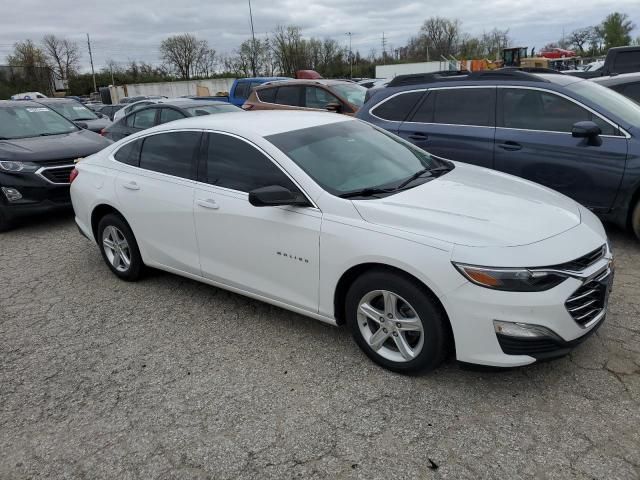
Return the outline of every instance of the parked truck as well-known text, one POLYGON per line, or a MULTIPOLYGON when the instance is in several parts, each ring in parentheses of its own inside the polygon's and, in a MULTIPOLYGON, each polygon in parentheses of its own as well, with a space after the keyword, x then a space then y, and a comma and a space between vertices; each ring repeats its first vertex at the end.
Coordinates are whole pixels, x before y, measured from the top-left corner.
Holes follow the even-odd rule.
POLYGON ((602 68, 583 71, 569 72, 568 74, 582 78, 591 78, 621 74, 626 73, 640 72, 640 46, 628 46, 626 47, 616 47, 609 49, 602 68))

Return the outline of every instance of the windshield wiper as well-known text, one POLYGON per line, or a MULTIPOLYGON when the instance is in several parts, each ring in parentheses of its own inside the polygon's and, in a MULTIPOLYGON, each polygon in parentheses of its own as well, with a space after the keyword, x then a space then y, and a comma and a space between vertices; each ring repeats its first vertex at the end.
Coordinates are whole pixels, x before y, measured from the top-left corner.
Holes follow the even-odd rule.
POLYGON ((437 177, 451 170, 452 170, 453 166, 438 166, 440 167, 429 168, 425 168, 415 173, 398 185, 395 189, 397 190, 401 190, 415 180, 419 178, 428 173, 430 177, 437 177))
POLYGON ((340 198, 363 197, 371 197, 380 194, 389 193, 395 191, 395 189, 368 188, 364 188, 364 189, 348 192, 339 195, 340 198))

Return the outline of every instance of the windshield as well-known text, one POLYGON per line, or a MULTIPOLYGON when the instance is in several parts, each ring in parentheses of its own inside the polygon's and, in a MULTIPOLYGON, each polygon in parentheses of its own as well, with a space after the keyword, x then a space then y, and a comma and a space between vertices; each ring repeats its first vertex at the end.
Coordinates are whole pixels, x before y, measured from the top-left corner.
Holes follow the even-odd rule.
POLYGON ((344 121, 287 132, 266 137, 266 139, 286 154, 323 188, 333 194, 338 196, 366 189, 396 188, 412 176, 426 169, 441 167, 442 163, 422 150, 405 143, 399 139, 368 124, 358 121, 344 121))
POLYGON ((220 103, 219 105, 205 105, 194 107, 186 108, 187 112, 194 116, 198 116, 212 114, 230 112, 234 112, 243 111, 243 110, 233 105, 229 104, 220 103))
POLYGON ((47 106, 61 115, 70 120, 73 121, 94 120, 98 118, 94 113, 83 105, 77 102, 59 102, 53 103, 47 103, 47 106))
POLYGON ((367 89, 361 86, 356 84, 346 83, 340 84, 333 84, 328 87, 333 90, 345 99, 351 104, 359 108, 364 104, 367 89))
POLYGON ((18 107, 6 107, 0 108, 0 139, 10 139, 25 138, 48 135, 66 134, 78 130, 76 126, 58 114, 46 107, 42 106, 35 107, 29 106, 20 106, 18 107))
POLYGON ((591 81, 581 81, 569 84, 566 88, 581 97, 597 105, 602 107, 616 115, 630 126, 640 128, 640 105, 632 101, 615 91, 591 81))

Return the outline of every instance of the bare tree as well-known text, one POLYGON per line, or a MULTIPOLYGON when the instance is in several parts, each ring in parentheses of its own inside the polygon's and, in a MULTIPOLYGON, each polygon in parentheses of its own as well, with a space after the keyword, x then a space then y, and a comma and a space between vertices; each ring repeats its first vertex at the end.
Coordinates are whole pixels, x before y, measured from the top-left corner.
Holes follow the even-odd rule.
POLYGON ((28 39, 22 42, 18 42, 14 44, 14 49, 13 53, 7 56, 7 61, 10 66, 24 67, 28 68, 39 67, 48 67, 48 62, 45 52, 31 40, 28 39))
POLYGON ((585 50, 584 48, 586 44, 588 44, 592 35, 592 27, 585 27, 577 29, 570 33, 567 39, 568 43, 579 50, 581 54, 584 54, 585 50))
POLYGON ((74 42, 51 35, 44 35, 42 42, 45 52, 58 78, 63 79, 67 79, 78 70, 80 55, 78 45, 74 42))
POLYGON ((170 37, 162 41, 160 51, 163 61, 177 72, 181 78, 188 80, 193 76, 197 74, 199 63, 202 59, 203 52, 209 49, 207 40, 199 40, 192 34, 186 33, 170 37))

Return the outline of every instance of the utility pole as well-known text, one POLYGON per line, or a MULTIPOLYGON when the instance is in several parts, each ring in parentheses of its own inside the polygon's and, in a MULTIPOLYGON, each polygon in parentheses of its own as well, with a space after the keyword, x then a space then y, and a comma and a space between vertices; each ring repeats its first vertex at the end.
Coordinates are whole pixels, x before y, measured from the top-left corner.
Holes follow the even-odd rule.
POLYGON ((252 53, 251 57, 252 71, 253 76, 256 77, 256 63, 255 59, 256 53, 256 43, 254 29, 253 19, 252 15, 251 0, 248 0, 249 7, 250 19, 252 38, 252 53))
POLYGON ((97 87, 93 61, 92 54, 90 39, 88 32, 87 35, 88 49, 89 53, 91 66, 93 81, 94 88, 94 92, 98 93, 97 87))
POLYGON ((345 34, 349 36, 349 50, 350 68, 350 80, 353 76, 353 62, 352 43, 352 32, 348 32, 345 34))
POLYGON ((386 65, 386 45, 387 41, 386 41, 384 32, 382 32, 382 49, 383 65, 386 65))

